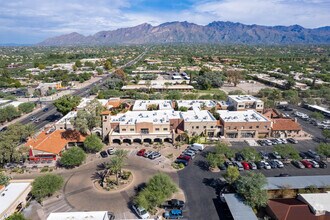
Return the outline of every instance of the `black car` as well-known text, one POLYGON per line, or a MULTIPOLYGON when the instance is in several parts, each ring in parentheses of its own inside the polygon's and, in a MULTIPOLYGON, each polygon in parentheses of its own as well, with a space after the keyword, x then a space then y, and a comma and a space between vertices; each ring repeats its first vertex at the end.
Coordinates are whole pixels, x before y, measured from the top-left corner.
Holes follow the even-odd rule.
POLYGON ((43 112, 46 112, 50 109, 46 107, 46 108, 43 109, 43 112))
POLYGON ((108 155, 106 151, 101 151, 100 154, 102 158, 104 158, 108 157, 108 155))
POLYGON ((290 106, 285 106, 284 109, 286 111, 293 111, 293 108, 289 107, 290 106))
POLYGON ((185 204, 184 201, 183 201, 176 199, 172 199, 170 200, 165 202, 165 204, 163 204, 163 208, 168 209, 183 209, 185 204))
POLYGON ((233 166, 233 163, 232 162, 228 160, 229 161, 227 161, 224 163, 226 167, 233 166))
POLYGON ((327 168, 327 163, 323 161, 318 161, 319 167, 322 168, 327 168))
POLYGON ((263 163, 259 161, 259 162, 256 163, 257 168, 260 169, 264 168, 264 163, 263 163))
POLYGON ((243 155, 240 153, 236 153, 235 155, 235 159, 238 161, 244 161, 245 160, 243 155))
POLYGON ((300 151, 299 156, 303 159, 307 159, 309 157, 305 154, 307 153, 301 152, 300 151))
POLYGON ((220 170, 226 170, 227 168, 224 163, 222 163, 218 166, 220 170))
POLYGON ((269 161, 268 162, 272 169, 277 168, 278 167, 276 162, 271 160, 269 161))

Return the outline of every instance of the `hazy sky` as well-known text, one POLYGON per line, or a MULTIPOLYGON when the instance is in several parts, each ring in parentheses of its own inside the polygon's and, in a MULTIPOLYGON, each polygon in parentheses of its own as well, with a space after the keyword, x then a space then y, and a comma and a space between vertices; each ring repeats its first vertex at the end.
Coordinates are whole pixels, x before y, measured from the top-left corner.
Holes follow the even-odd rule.
POLYGON ((39 42, 48 37, 74 32, 78 32, 86 35, 93 34, 102 30, 110 30, 137 25, 143 23, 148 23, 155 25, 169 21, 186 21, 204 25, 214 21, 230 21, 248 24, 273 25, 287 25, 298 24, 310 28, 330 25, 330 0, 199 0, 91 0, 0 0, 0 43, 34 43, 39 42))

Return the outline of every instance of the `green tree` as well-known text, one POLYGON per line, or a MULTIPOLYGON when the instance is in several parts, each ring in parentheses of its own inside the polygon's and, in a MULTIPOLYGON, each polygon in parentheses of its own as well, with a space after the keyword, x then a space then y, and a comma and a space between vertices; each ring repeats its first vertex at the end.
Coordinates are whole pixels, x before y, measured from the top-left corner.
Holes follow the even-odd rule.
POLYGON ((73 110, 74 108, 78 106, 81 100, 81 99, 79 96, 65 95, 55 101, 54 104, 58 111, 64 115, 65 115, 69 112, 73 110))
POLYGON ((249 147, 244 147, 241 152, 244 157, 246 161, 259 161, 260 159, 260 155, 256 150, 255 148, 249 147))
POLYGON ((266 190, 262 188, 267 184, 267 180, 265 176, 261 173, 247 172, 247 175, 243 176, 241 176, 237 179, 236 184, 238 193, 244 197, 247 204, 253 208, 257 208, 264 207, 267 203, 268 199, 268 195, 266 190))
POLYGON ((21 112, 26 113, 32 112, 35 107, 35 104, 32 102, 25 102, 27 103, 23 103, 19 104, 18 108, 21 112))
POLYGON ((213 169, 214 168, 218 167, 219 165, 224 163, 225 161, 225 156, 223 154, 219 154, 221 155, 211 152, 209 152, 206 157, 206 159, 209 165, 209 167, 213 169))
POLYGON ((18 212, 15 213, 11 215, 7 218, 4 220, 27 220, 22 213, 16 213, 18 212))
POLYGON ((80 60, 78 60, 75 62, 75 66, 79 68, 82 67, 82 64, 80 60))
POLYGON ((180 106, 182 107, 179 107, 178 111, 187 112, 188 110, 188 108, 184 106, 180 106))
POLYGON ((290 144, 286 144, 284 145, 277 145, 274 147, 274 151, 278 152, 281 156, 283 158, 291 158, 295 160, 297 160, 301 159, 301 158, 298 151, 291 145, 290 144))
POLYGON ((170 91, 165 95, 165 99, 173 100, 177 100, 181 99, 182 95, 179 91, 170 91))
POLYGON ((223 174, 223 176, 225 179, 229 184, 233 184, 240 176, 239 169, 238 171, 237 167, 233 166, 229 166, 227 169, 225 174, 223 174))
POLYGON ((86 155, 84 151, 79 147, 75 146, 63 152, 60 162, 63 166, 70 168, 81 165, 86 158, 86 155))
POLYGON ((315 119, 319 121, 325 120, 323 119, 325 118, 323 114, 319 112, 312 112, 310 116, 315 119))
POLYGON ((92 153, 97 152, 101 150, 103 146, 103 144, 100 138, 95 134, 91 134, 85 139, 84 144, 84 148, 87 152, 91 152, 92 153))
POLYGON ((316 150, 318 153, 327 157, 330 157, 330 144, 325 143, 321 143, 316 149, 316 150))
POLYGON ((0 172, 0 186, 7 186, 9 184, 10 178, 11 177, 6 176, 5 173, 6 172, 0 172))
POLYGON ((220 143, 216 144, 215 148, 215 152, 218 154, 222 154, 226 155, 227 158, 231 158, 234 157, 235 153, 235 151, 233 149, 229 148, 227 144, 223 143, 220 143))
POLYGON ((32 188, 31 193, 33 196, 37 201, 41 201, 44 198, 52 195, 57 191, 63 186, 64 181, 63 177, 60 176, 55 174, 45 174, 47 175, 40 176, 36 178, 32 184, 32 188))
POLYGON ((104 69, 106 70, 110 70, 112 68, 112 64, 111 59, 110 61, 109 59, 105 61, 104 65, 104 69))
POLYGON ((154 209, 157 206, 159 206, 164 203, 167 199, 171 198, 172 194, 176 192, 178 190, 176 185, 171 178, 167 175, 163 173, 159 173, 155 175, 146 183, 146 187, 141 191, 137 195, 134 200, 137 204, 137 205, 142 207, 150 211, 154 209))
POLYGON ((225 74, 227 78, 228 83, 233 83, 234 85, 235 88, 240 82, 243 78, 243 76, 242 71, 234 70, 227 70, 225 73, 225 74))
POLYGON ((322 135, 326 138, 324 139, 329 139, 330 137, 330 130, 325 129, 325 130, 322 131, 322 135))

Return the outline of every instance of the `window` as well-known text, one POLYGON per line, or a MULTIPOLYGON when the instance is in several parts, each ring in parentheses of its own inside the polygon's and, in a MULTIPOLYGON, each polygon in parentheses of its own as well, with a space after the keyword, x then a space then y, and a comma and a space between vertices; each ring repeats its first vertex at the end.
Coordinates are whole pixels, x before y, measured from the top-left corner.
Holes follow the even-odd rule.
POLYGON ((167 131, 169 129, 167 128, 163 128, 163 131, 167 131))
POLYGON ((214 126, 212 126, 209 128, 214 128, 214 126))
POLYGON ((256 126, 256 128, 259 128, 259 126, 256 126))
POLYGON ((199 126, 196 126, 196 129, 199 129, 199 126))
POLYGON ((253 127, 254 126, 249 126, 249 129, 252 129, 253 127))
POLYGON ((243 108, 245 106, 243 105, 238 105, 239 108, 243 108))
POLYGON ((232 128, 229 126, 226 128, 230 130, 232 128))
POLYGON ((194 126, 192 126, 192 129, 194 129, 194 126))
POLYGON ((141 133, 146 134, 150 133, 149 132, 149 129, 147 128, 142 128, 141 131, 141 133))
POLYGON ((159 131, 159 128, 155 128, 155 131, 159 131))
POLYGON ((122 131, 126 131, 127 130, 123 128, 122 131))
POLYGON ((204 129, 206 129, 206 126, 204 126, 204 129))
POLYGON ((133 127, 132 129, 131 127, 130 131, 134 131, 133 127))
POLYGON ((241 129, 244 129, 244 126, 242 126, 241 129))
POLYGON ((265 125, 264 128, 267 128, 267 125, 265 125))
POLYGON ((234 129, 236 130, 237 128, 235 125, 234 129))

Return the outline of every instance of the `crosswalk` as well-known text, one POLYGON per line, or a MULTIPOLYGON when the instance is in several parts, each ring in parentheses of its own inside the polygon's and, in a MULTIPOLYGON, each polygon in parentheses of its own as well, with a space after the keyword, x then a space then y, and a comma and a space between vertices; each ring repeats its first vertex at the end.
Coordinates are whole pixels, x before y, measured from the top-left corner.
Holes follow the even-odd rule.
POLYGON ((61 198, 55 198, 44 202, 43 206, 44 216, 47 217, 48 217, 50 213, 55 212, 71 212, 75 211, 73 207, 71 207, 69 203, 66 201, 64 197, 59 197, 61 198))

